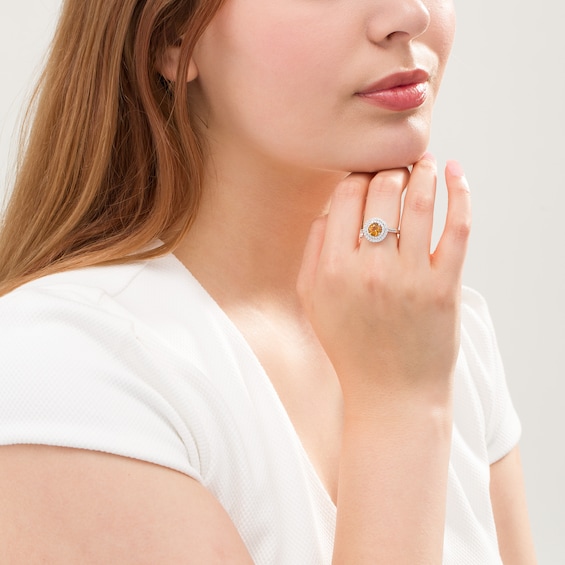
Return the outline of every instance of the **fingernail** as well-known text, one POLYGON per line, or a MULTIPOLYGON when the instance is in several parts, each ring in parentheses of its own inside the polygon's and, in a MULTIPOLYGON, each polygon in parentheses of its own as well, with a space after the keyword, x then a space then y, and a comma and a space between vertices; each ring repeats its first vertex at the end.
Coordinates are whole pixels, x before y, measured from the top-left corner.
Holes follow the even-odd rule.
POLYGON ((459 163, 459 161, 447 161, 446 168, 450 175, 456 178, 461 179, 461 185, 467 192, 471 192, 470 188, 464 173, 463 168, 459 163))
POLYGON ((465 175, 462 167, 458 161, 453 160, 449 160, 448 162, 447 160, 447 168, 451 175, 458 177, 464 177, 465 175))
POLYGON ((425 152, 421 159, 425 159, 430 161, 434 163, 436 163, 436 160, 433 154, 429 152, 425 152))

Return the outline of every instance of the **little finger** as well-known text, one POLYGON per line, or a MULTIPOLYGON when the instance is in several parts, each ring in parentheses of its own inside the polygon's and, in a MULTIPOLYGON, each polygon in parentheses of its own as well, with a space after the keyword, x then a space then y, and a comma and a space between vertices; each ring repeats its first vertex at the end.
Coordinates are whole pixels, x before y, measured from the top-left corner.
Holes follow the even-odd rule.
POLYGON ((448 207, 445 227, 433 256, 433 264, 454 280, 459 281, 461 276, 470 233, 471 219, 471 207, 469 186, 460 165, 455 161, 448 161, 445 173, 448 192, 448 207))

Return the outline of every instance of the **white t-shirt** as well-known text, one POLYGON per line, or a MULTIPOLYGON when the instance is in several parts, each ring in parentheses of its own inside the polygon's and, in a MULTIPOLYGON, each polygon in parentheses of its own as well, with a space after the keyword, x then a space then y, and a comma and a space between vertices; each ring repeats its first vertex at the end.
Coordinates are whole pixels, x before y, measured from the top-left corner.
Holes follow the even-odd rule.
MULTIPOLYGON (((229 513, 257 565, 327 565, 331 563, 336 509, 310 462, 274 388, 245 339, 211 297, 173 255, 157 259, 124 266, 96 267, 53 275, 31 282, 0 299, 0 444, 44 444, 97 450, 153 462, 188 474, 209 489, 229 513)), ((451 565, 483 565, 500 564, 489 493, 489 464, 504 456, 518 441, 521 427, 510 400, 493 330, 484 300, 476 293, 466 288, 463 293, 461 349, 456 369, 454 426, 449 474, 444 563, 451 565)))

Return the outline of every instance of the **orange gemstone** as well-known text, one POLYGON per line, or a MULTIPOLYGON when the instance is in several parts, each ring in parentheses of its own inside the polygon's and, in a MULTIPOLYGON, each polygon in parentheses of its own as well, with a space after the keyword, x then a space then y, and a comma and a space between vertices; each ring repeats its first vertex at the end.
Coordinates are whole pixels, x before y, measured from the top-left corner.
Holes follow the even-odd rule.
POLYGON ((368 226, 367 231, 372 237, 378 237, 382 234, 383 230, 382 226, 378 223, 374 222, 375 223, 372 223, 368 226))

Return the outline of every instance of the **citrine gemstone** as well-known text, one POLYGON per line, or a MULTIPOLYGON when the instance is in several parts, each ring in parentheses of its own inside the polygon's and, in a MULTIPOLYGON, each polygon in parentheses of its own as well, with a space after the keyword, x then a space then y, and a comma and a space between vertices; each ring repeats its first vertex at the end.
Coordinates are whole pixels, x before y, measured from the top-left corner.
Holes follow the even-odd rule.
POLYGON ((374 222, 369 225, 367 229, 368 233, 373 237, 378 237, 382 234, 383 230, 383 227, 378 223, 374 222))

